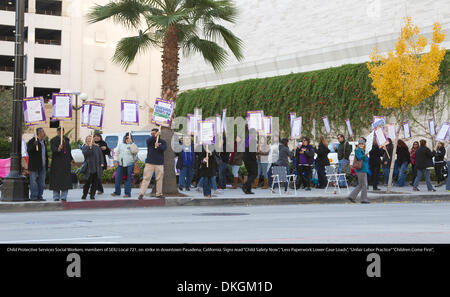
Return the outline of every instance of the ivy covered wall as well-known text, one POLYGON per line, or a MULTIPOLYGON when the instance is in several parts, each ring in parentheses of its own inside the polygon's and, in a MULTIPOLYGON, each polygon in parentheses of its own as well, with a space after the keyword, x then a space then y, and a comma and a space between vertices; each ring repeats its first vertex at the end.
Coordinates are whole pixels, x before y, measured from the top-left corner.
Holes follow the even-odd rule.
MULTIPOLYGON (((350 119, 355 135, 359 135, 369 129, 373 115, 384 115, 388 116, 392 113, 381 106, 378 99, 372 92, 371 80, 368 76, 369 73, 365 63, 345 65, 338 67, 302 73, 258 79, 252 79, 205 89, 189 90, 180 94, 177 100, 176 116, 184 116, 193 112, 196 107, 202 109, 203 119, 218 114, 222 114, 222 109, 226 108, 228 117, 245 117, 248 110, 264 110, 265 115, 277 116, 280 120, 280 130, 284 132, 285 137, 289 132, 289 112, 294 112, 303 117, 303 134, 312 136, 313 119, 316 119, 316 137, 324 132, 322 117, 328 115, 332 128, 332 133, 347 133, 344 119, 350 119)), ((441 65, 441 75, 438 83, 440 91, 450 86, 450 51, 448 51, 441 65)))

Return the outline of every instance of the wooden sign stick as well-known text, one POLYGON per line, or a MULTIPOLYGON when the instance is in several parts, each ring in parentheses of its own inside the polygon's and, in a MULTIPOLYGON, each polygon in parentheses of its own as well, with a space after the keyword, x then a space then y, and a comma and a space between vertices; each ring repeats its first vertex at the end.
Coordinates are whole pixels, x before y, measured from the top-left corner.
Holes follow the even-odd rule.
MULTIPOLYGON (((159 140, 159 133, 156 138, 155 147, 156 148, 157 148, 157 144, 159 140)), ((158 127, 158 132, 161 133, 161 126, 158 127)))
POLYGON ((62 126, 62 122, 61 124, 61 132, 60 141, 60 145, 64 144, 63 143, 64 133, 64 128, 62 126))
POLYGON ((35 140, 36 146, 36 151, 39 151, 38 145, 38 141, 37 130, 36 128, 35 140))
POLYGON ((207 167, 209 167, 209 155, 208 146, 206 146, 206 153, 207 163, 207 167))

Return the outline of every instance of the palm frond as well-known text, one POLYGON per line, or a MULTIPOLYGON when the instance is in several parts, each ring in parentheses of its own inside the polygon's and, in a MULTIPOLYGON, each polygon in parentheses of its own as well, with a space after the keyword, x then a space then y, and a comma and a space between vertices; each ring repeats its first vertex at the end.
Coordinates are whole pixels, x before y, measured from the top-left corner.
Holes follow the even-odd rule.
POLYGON ((239 60, 243 59, 242 49, 243 45, 243 41, 235 35, 229 30, 223 26, 215 23, 210 22, 204 24, 204 34, 206 38, 216 41, 220 36, 224 40, 229 48, 233 53, 235 57, 239 60))
POLYGON ((228 56, 226 50, 221 47, 216 43, 205 39, 201 39, 198 35, 192 35, 186 39, 182 46, 184 56, 188 56, 194 53, 200 53, 207 62, 210 63, 215 71, 219 71, 225 66, 228 56))
POLYGON ((148 9, 148 5, 142 0, 119 0, 121 1, 111 2, 105 5, 99 5, 97 4, 92 7, 86 17, 89 23, 94 23, 99 22, 103 20, 111 18, 114 22, 122 25, 127 28, 139 28, 141 21, 141 15, 145 13, 148 9))

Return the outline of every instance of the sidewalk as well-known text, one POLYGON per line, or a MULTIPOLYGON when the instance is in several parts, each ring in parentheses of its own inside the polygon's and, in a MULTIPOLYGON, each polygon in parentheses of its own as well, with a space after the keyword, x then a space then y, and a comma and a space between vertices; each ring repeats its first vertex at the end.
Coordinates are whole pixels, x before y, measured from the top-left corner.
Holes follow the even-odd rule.
MULTIPOLYGON (((0 202, 0 212, 46 211, 80 209, 149 207, 162 206, 215 206, 260 205, 305 204, 332 204, 351 203, 346 199, 348 195, 346 189, 341 189, 340 193, 333 194, 333 189, 328 189, 329 193, 322 189, 314 189, 307 191, 299 189, 296 196, 291 188, 290 195, 284 195, 280 196, 277 189, 272 195, 271 190, 253 189, 254 195, 245 195, 241 189, 233 189, 229 188, 212 198, 204 198, 202 193, 194 189, 182 192, 187 197, 167 197, 163 199, 153 198, 149 196, 151 189, 147 191, 146 197, 142 200, 137 199, 139 189, 133 188, 131 198, 114 197, 110 194, 115 190, 111 187, 106 186, 104 194, 96 196, 96 200, 81 200, 82 189, 74 189, 69 191, 68 202, 53 202, 52 191, 45 190, 44 197, 47 201, 39 202, 0 202)), ((382 191, 376 192, 369 190, 368 195, 369 201, 373 203, 426 202, 450 201, 450 193, 445 190, 446 185, 436 188, 437 192, 427 192, 425 183, 420 185, 421 192, 413 192, 410 186, 401 188, 393 187, 392 194, 385 194, 386 187, 380 186, 382 191)), ((349 192, 354 188, 350 187, 349 192)))

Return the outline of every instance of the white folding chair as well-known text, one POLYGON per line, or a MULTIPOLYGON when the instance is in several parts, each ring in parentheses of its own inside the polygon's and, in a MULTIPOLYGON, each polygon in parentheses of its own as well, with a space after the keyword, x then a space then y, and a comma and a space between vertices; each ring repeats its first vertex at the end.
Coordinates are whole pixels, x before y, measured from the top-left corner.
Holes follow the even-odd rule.
POLYGON ((297 195, 296 190, 296 175, 294 174, 289 175, 288 176, 286 167, 282 166, 273 166, 272 169, 272 183, 271 190, 273 194, 274 192, 274 184, 277 183, 278 185, 279 192, 280 196, 282 195, 281 190, 281 183, 286 183, 288 184, 288 186, 291 181, 294 183, 294 193, 295 197, 297 195))
POLYGON ((349 193, 348 185, 345 173, 338 173, 338 170, 335 166, 331 165, 329 166, 325 166, 325 171, 328 182, 324 192, 328 193, 341 192, 341 188, 339 186, 339 181, 340 177, 345 181, 346 189, 347 193, 349 193), (329 192, 328 190, 330 183, 333 183, 333 188, 334 188, 332 192, 329 192))

